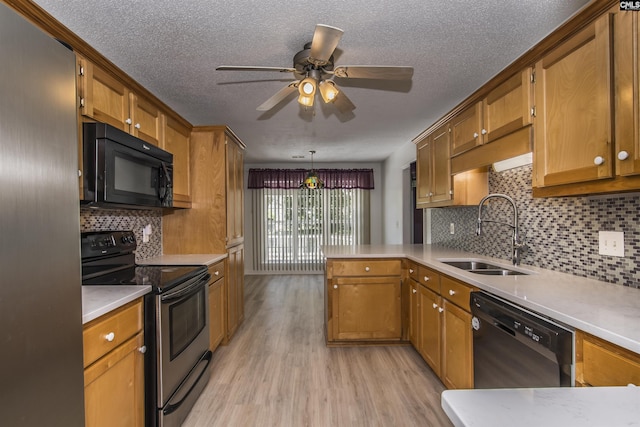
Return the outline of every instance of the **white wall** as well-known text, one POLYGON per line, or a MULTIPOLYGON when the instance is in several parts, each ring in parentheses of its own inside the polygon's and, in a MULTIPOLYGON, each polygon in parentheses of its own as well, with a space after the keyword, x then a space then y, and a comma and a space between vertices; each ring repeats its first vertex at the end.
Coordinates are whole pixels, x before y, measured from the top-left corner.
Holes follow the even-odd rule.
POLYGON ((383 224, 382 243, 387 244, 403 244, 403 206, 409 203, 409 200, 404 200, 407 194, 403 190, 403 186, 408 185, 404 180, 403 170, 409 167, 410 163, 416 160, 416 148, 413 142, 409 141, 398 149, 389 157, 383 162, 383 211, 382 220, 383 224))
MULTIPOLYGON (((371 244, 378 244, 383 243, 382 229, 383 199, 384 184, 382 174, 382 163, 322 163, 314 162, 314 169, 330 168, 347 169, 357 169, 364 168, 373 169, 374 175, 374 190, 371 190, 370 196, 370 206, 371 210, 370 214, 371 228, 371 244)), ((246 184, 248 181, 248 170, 251 168, 265 168, 284 169, 309 168, 309 163, 296 162, 294 163, 264 163, 256 164, 246 163, 244 166, 245 190, 245 207, 244 211, 245 217, 244 223, 245 229, 245 270, 246 274, 252 274, 253 256, 253 237, 251 228, 252 220, 251 190, 246 189, 246 184)))

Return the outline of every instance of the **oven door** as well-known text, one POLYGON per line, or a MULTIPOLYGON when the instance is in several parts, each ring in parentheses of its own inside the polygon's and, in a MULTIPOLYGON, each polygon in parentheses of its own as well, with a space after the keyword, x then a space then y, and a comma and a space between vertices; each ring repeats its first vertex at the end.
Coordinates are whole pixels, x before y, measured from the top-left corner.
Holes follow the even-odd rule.
POLYGON ((210 275, 204 274, 183 283, 162 294, 157 297, 158 329, 158 384, 157 388, 158 396, 158 407, 163 408, 185 379, 209 349, 208 283, 210 275))

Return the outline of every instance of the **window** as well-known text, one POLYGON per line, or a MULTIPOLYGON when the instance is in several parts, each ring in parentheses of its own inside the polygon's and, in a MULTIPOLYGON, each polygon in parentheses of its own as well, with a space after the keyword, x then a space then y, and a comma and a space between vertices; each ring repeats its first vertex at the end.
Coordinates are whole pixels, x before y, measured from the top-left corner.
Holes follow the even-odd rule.
POLYGON ((254 249, 253 257, 254 271, 271 272, 304 272, 321 273, 323 268, 323 260, 320 249, 321 245, 348 245, 369 243, 370 229, 370 197, 368 189, 352 188, 315 189, 297 188, 254 188, 252 192, 254 249))

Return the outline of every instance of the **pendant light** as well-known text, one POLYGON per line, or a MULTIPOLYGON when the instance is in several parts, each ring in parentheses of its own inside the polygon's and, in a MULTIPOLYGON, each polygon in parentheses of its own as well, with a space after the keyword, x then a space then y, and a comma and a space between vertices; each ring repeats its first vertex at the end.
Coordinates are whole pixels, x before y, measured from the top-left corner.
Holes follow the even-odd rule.
POLYGON ((315 153, 315 151, 310 151, 311 155, 311 170, 308 172, 306 177, 302 183, 301 182, 300 188, 315 189, 320 189, 324 187, 324 183, 318 176, 314 169, 313 164, 313 156, 315 153))

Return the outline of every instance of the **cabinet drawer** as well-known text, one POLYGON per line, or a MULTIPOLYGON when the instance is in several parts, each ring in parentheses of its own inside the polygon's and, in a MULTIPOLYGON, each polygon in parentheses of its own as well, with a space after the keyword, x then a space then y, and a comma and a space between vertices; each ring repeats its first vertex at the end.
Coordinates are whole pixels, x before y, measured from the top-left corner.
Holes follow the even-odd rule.
POLYGON ((140 299, 103 316, 87 324, 83 329, 83 345, 84 367, 87 367, 104 355, 118 346, 143 329, 143 317, 142 300, 140 299))
POLYGON ((412 262, 408 262, 408 271, 409 277, 417 282, 419 281, 419 268, 417 264, 412 262))
POLYGON ((594 386, 625 386, 629 384, 640 385, 640 355, 631 352, 609 343, 594 339, 586 336, 583 342, 584 378, 584 383, 594 386))
POLYGON ((224 277, 225 272, 224 265, 224 261, 220 261, 208 267, 208 271, 211 276, 211 281, 212 283, 219 279, 220 278, 224 277))
POLYGON ((440 276, 437 272, 429 268, 423 266, 419 266, 418 271, 419 283, 439 294, 440 294, 441 285, 440 276))
POLYGON ((357 261, 336 261, 332 262, 333 276, 401 276, 401 260, 359 260, 357 261))
POLYGON ((467 311, 470 311, 470 294, 473 288, 448 277, 443 276, 441 279, 441 295, 448 300, 467 311))

